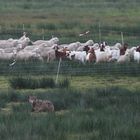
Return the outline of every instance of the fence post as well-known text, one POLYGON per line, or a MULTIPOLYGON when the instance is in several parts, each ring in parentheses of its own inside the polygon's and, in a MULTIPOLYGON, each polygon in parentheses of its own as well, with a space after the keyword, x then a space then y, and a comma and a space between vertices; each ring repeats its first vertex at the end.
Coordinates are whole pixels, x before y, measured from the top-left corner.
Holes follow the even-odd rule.
POLYGON ((60 56, 58 67, 57 72, 56 79, 55 83, 57 84, 58 82, 58 78, 60 70, 60 67, 62 59, 60 56))
POLYGON ((46 39, 44 37, 44 29, 42 29, 42 40, 46 39))
POLYGON ((101 25, 99 21, 99 41, 101 44, 101 25))
POLYGON ((121 39, 123 45, 124 43, 124 39, 123 32, 121 32, 121 39))
POLYGON ((25 30, 25 28, 24 23, 22 27, 23 33, 25 30))

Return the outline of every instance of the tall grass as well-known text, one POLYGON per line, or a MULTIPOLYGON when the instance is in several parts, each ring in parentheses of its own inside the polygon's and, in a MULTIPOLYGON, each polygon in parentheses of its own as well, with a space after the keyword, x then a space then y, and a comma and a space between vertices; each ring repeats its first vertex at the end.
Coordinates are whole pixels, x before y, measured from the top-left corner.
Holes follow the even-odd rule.
POLYGON ((67 79, 59 80, 58 83, 55 83, 55 80, 52 78, 48 78, 42 77, 44 78, 39 78, 27 77, 19 76, 17 77, 13 77, 9 79, 10 86, 15 89, 30 89, 45 88, 57 88, 55 87, 62 88, 68 88, 70 85, 70 81, 67 79))
MULTIPOLYGON (((52 100, 55 106, 56 113, 30 113, 31 108, 30 104, 26 102, 27 98, 26 94, 22 94, 16 91, 9 91, 8 93, 0 93, 0 99, 4 99, 5 104, 11 104, 11 109, 13 113, 6 114, 0 111, 0 138, 4 140, 11 139, 36 139, 41 139, 68 140, 72 140, 79 139, 77 140, 85 139, 89 140, 94 139, 98 140, 103 139, 116 140, 139 140, 140 136, 139 115, 140 115, 139 108, 140 97, 138 91, 131 91, 117 87, 109 87, 105 88, 101 88, 91 89, 84 91, 79 91, 72 89, 65 89, 42 92, 35 93, 39 98, 44 99, 48 99, 52 100), (11 98, 7 99, 8 96, 2 96, 8 94, 9 95, 13 93, 19 98, 15 101, 11 98)), ((33 94, 31 90, 27 94, 33 94)))

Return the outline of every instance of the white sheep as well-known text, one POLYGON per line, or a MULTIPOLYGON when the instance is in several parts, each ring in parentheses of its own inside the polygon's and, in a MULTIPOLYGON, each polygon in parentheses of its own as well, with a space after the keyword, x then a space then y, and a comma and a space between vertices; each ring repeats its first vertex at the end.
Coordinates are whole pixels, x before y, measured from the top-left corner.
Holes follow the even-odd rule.
POLYGON ((75 43, 71 43, 67 46, 66 46, 68 50, 72 51, 76 51, 78 48, 79 46, 80 48, 81 44, 80 42, 73 42, 75 43))
POLYGON ((0 60, 10 60, 15 58, 15 53, 14 52, 10 53, 0 52, 0 60))
POLYGON ((33 45, 39 45, 43 43, 47 46, 45 47, 50 47, 54 45, 54 44, 58 44, 59 40, 57 37, 55 37, 49 40, 38 40, 34 42, 33 41, 33 45))
POLYGON ((100 51, 95 51, 96 57, 96 63, 107 62, 109 62, 111 57, 113 57, 106 52, 100 51))
POLYGON ((16 60, 25 60, 26 61, 30 59, 35 59, 42 60, 42 57, 40 56, 41 55, 35 52, 22 50, 18 52, 17 52, 16 56, 16 60))
POLYGON ((135 49, 134 51, 134 61, 137 61, 135 62, 140 63, 140 52, 137 52, 135 49))
POLYGON ((130 62, 130 52, 131 51, 127 50, 124 55, 120 55, 120 56, 117 61, 117 63, 123 64, 122 63, 130 62))
POLYGON ((87 56, 86 51, 81 51, 83 52, 79 51, 72 51, 67 54, 67 55, 70 60, 74 60, 79 61, 83 63, 85 63, 86 59, 86 54, 87 56))

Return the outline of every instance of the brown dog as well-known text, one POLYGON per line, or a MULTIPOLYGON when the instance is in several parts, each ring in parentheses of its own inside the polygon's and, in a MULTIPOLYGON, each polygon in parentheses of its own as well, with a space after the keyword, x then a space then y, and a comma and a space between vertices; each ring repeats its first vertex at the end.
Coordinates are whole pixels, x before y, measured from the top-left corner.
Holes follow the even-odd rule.
POLYGON ((46 112, 44 111, 53 112, 54 110, 54 106, 52 102, 48 100, 43 100, 39 99, 38 100, 36 96, 29 96, 28 102, 29 101, 32 105, 32 111, 35 112, 46 112))

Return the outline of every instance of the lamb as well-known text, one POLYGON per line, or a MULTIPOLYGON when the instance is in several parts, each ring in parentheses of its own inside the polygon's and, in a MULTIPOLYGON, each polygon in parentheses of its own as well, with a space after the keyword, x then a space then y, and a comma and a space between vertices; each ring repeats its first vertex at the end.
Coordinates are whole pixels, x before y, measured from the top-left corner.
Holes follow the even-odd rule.
POLYGON ((50 112, 54 112, 54 106, 52 102, 48 100, 43 100, 39 99, 38 100, 36 96, 29 96, 28 99, 29 103, 31 103, 32 107, 32 112, 47 112, 45 111, 50 112))

